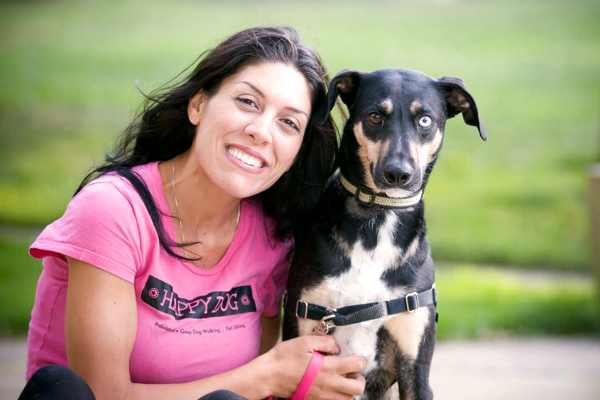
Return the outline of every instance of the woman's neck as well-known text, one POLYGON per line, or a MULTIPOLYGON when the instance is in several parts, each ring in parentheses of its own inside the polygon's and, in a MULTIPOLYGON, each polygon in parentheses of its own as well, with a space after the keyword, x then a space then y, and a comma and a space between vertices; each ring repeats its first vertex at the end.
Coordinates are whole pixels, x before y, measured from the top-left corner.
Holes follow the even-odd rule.
POLYGON ((215 265, 222 257, 234 238, 239 220, 241 199, 230 196, 210 181, 193 156, 189 151, 160 164, 159 168, 162 181, 163 191, 169 207, 171 215, 175 217, 174 224, 177 243, 198 243, 183 248, 182 253, 186 258, 201 258, 195 265, 205 268, 209 268, 215 265))

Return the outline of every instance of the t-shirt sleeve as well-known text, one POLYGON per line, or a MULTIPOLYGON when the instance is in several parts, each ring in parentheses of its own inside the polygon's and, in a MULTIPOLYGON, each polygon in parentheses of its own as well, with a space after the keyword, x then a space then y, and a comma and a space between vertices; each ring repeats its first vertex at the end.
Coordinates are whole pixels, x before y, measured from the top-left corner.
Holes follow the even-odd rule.
MULTIPOLYGON (((268 317, 273 317, 280 311, 281 303, 281 299, 286 288, 290 264, 288 255, 287 254, 272 271, 265 284, 265 309, 263 314, 268 317)), ((284 246, 287 251, 289 251, 289 246, 284 246)))
POLYGON ((70 202, 63 216, 45 229, 31 246, 30 253, 35 258, 67 256, 95 266, 132 283, 141 260, 140 249, 140 233, 131 199, 122 188, 117 187, 127 184, 116 177, 111 177, 115 182, 105 180, 92 182, 82 189, 70 202))

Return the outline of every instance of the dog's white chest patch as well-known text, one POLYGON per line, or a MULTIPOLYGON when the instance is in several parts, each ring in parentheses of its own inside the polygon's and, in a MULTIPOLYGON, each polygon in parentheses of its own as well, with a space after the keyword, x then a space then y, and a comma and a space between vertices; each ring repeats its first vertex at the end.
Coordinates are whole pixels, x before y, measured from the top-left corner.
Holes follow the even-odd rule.
MULTIPOLYGON (((350 247, 351 269, 338 277, 327 279, 324 283, 325 287, 332 292, 334 301, 337 307, 382 301, 397 297, 398 291, 392 292, 385 284, 381 278, 384 271, 395 266, 403 251, 395 245, 393 235, 397 217, 394 213, 389 213, 384 223, 379 229, 376 248, 368 250, 364 248, 363 243, 359 240, 350 247)), ((333 335, 342 350, 342 355, 360 355, 367 358, 367 366, 365 372, 371 370, 375 364, 377 332, 386 319, 378 319, 348 326, 337 327, 333 335)))
MULTIPOLYGON (((383 272, 396 266, 409 253, 414 252, 415 246, 411 244, 407 249, 400 249, 394 242, 394 232, 398 218, 396 214, 390 212, 378 231, 377 246, 367 250, 360 239, 355 244, 343 243, 351 263, 351 268, 339 276, 326 279, 317 286, 303 292, 300 297, 305 301, 329 308, 340 308, 346 306, 377 302, 399 298, 407 294, 407 289, 403 287, 389 288, 382 279, 383 272)), ((361 355, 367 360, 367 366, 362 372, 366 374, 376 367, 377 333, 383 324, 395 339, 401 350, 409 359, 415 359, 418 353, 419 342, 427 322, 429 314, 428 309, 422 308, 410 314, 405 313, 346 326, 337 326, 333 334, 342 351, 340 355, 361 355)), ((302 319, 298 323, 299 335, 308 335, 318 325, 318 321, 302 319)))
POLYGON ((350 247, 350 257, 351 267, 348 271, 338 277, 327 279, 327 286, 338 292, 338 302, 344 305, 384 300, 388 290, 381 278, 383 273, 397 262, 401 254, 401 250, 394 244, 393 235, 397 217, 394 213, 389 213, 379 230, 376 248, 368 250, 364 248, 363 242, 359 240, 350 247))

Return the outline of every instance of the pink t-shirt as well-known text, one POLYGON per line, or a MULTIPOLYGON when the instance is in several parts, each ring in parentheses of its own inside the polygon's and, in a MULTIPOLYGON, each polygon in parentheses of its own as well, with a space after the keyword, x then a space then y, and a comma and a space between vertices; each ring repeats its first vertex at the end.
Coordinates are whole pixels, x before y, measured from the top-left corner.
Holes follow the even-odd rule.
MULTIPOLYGON (((28 336, 27 380, 41 366, 52 364, 67 365, 64 331, 65 310, 68 270, 64 255, 86 262, 111 273, 134 285, 137 304, 137 333, 130 360, 131 381, 142 383, 171 383, 186 382, 217 374, 247 363, 258 355, 261 333, 260 316, 276 316, 288 274, 288 255, 292 241, 280 242, 272 236, 273 221, 264 216, 259 202, 251 199, 243 200, 239 225, 232 243, 220 262, 211 269, 205 270, 171 256, 160 246, 156 232, 142 199, 125 178, 115 175, 107 175, 94 180, 71 200, 64 215, 45 229, 30 248, 31 256, 43 259, 43 269, 38 285, 28 336)), ((174 237, 174 219, 168 216, 169 211, 163 192, 157 162, 133 168, 145 182, 158 208, 167 214, 161 217, 167 236, 174 237)))

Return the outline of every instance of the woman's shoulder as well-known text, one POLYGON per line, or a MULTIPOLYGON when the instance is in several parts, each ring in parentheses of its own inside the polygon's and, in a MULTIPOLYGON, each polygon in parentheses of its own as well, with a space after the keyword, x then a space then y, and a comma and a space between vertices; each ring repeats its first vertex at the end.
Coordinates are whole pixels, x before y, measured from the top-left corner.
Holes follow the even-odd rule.
MULTIPOLYGON (((109 208, 114 208, 125 201, 128 203, 137 202, 139 195, 133 184, 127 177, 115 172, 109 172, 98 177, 88 183, 74 196, 69 205, 82 202, 87 204, 90 201, 100 206, 104 205, 109 208)), ((153 196, 155 191, 156 181, 161 181, 156 163, 152 163, 134 167, 130 170, 133 176, 145 185, 153 196)))
MULTIPOLYGON (((138 265, 142 244, 148 242, 152 224, 143 202, 130 182, 124 177, 114 173, 108 173, 97 178, 85 185, 69 202, 63 215, 45 228, 30 248, 31 255, 37 258, 61 254, 76 258, 97 266, 110 266, 114 269, 120 268, 120 264, 138 265)), ((140 179, 147 175, 146 167, 139 169, 140 179)))

